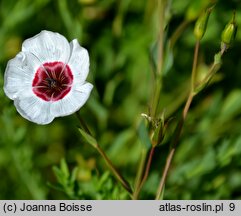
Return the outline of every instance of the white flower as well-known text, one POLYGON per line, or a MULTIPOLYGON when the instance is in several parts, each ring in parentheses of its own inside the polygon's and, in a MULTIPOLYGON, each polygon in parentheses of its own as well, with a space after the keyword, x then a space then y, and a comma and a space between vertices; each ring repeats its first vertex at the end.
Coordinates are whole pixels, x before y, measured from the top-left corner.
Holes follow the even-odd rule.
POLYGON ((63 35, 48 31, 41 31, 40 33, 33 37, 24 41, 22 47, 22 51, 9 61, 6 68, 4 80, 4 90, 6 95, 13 100, 17 110, 23 117, 33 122, 40 124, 48 124, 56 117, 69 115, 77 111, 84 105, 88 98, 93 87, 93 85, 85 81, 89 71, 89 56, 87 50, 79 45, 78 41, 75 39, 69 43, 63 35))

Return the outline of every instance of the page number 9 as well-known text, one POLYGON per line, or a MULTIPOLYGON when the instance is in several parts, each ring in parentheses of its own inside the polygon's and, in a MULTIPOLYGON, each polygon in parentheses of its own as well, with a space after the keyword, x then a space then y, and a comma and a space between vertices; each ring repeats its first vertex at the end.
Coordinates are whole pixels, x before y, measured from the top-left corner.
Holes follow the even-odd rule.
POLYGON ((235 204, 234 203, 230 203, 229 206, 230 211, 234 211, 235 209, 235 204))

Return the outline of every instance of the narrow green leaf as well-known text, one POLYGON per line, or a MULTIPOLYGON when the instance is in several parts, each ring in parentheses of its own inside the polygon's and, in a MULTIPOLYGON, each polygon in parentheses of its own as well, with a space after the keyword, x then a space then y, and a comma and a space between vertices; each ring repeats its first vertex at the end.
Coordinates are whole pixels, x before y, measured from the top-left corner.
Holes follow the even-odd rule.
POLYGON ((78 127, 79 131, 85 140, 91 145, 95 148, 97 147, 97 143, 96 139, 92 137, 92 136, 80 128, 79 129, 78 127))
POLYGON ((139 125, 138 130, 138 135, 141 142, 145 148, 150 149, 152 145, 151 144, 151 143, 148 133, 146 126, 144 122, 144 121, 143 119, 139 125))
POLYGON ((164 57, 163 70, 163 74, 165 75, 169 72, 173 65, 174 60, 173 51, 170 45, 170 41, 167 41, 165 46, 164 57))
POLYGON ((221 112, 219 118, 221 122, 229 121, 229 120, 233 119, 237 116, 240 115, 241 111, 241 99, 240 101, 241 94, 241 90, 239 89, 233 89, 233 91, 229 94, 228 94, 223 102, 223 107, 222 105, 221 112))
POLYGON ((78 167, 75 167, 72 172, 70 178, 70 182, 73 184, 75 181, 77 177, 78 173, 78 167))
POLYGON ((56 178, 57 178, 58 183, 62 185, 65 185, 66 180, 65 180, 62 172, 57 166, 53 166, 53 168, 52 168, 56 178))
POLYGON ((60 162, 60 168, 63 174, 66 178, 69 178, 70 175, 68 166, 67 165, 66 161, 63 157, 60 162))
POLYGON ((61 185, 57 185, 56 183, 56 185, 49 182, 47 182, 47 186, 55 190, 64 192, 64 190, 62 186, 61 185))

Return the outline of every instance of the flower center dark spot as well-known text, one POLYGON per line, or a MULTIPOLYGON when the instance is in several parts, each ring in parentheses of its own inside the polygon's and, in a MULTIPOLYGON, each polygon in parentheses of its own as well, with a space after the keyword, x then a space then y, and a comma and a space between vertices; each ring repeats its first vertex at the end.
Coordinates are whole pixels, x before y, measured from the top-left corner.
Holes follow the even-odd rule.
POLYGON ((50 78, 46 78, 46 80, 48 83, 49 88, 57 88, 58 86, 59 85, 60 85, 58 81, 54 79, 50 78))
POLYGON ((68 94, 71 89, 72 84, 73 80, 73 75, 68 65, 63 64, 65 63, 59 62, 51 62, 43 64, 43 66, 39 67, 35 74, 35 76, 32 83, 32 87, 33 91, 37 96, 46 101, 57 101, 63 98, 68 94))

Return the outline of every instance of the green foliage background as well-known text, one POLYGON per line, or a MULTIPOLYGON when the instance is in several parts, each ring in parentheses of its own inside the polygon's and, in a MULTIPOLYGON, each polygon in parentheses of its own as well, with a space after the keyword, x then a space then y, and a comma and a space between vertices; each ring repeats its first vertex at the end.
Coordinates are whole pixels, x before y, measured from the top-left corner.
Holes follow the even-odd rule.
MULTIPOLYGON (((138 126, 141 120, 141 113, 147 113, 152 93, 153 77, 151 58, 155 52, 155 46, 158 33, 157 1, 133 0, 18 0, 0 0, 0 166, 0 199, 129 199, 128 195, 116 181, 97 152, 81 138, 77 128, 79 123, 75 115, 56 119, 51 124, 44 126, 37 125, 24 119, 17 113, 12 101, 5 96, 2 88, 4 71, 8 60, 13 57, 20 51, 23 40, 33 36, 44 29, 58 32, 64 35, 70 40, 77 38, 81 44, 89 50, 91 65, 88 79, 95 87, 86 105, 79 111, 85 120, 101 146, 116 166, 133 185, 140 157, 142 144, 138 136, 138 126)), ((223 66, 212 82, 193 102, 185 124, 184 129, 167 181, 164 199, 241 199, 241 193, 241 67, 240 57, 241 43, 241 35, 238 29, 236 40, 231 49, 223 56, 223 66)), ((141 194, 140 199, 154 199, 168 150, 173 129, 183 106, 189 85, 195 40, 192 32, 195 20, 203 9, 212 1, 206 0, 172 0, 168 11, 169 23, 167 30, 167 37, 171 36, 181 23, 190 20, 172 50, 167 56, 167 68, 164 78, 159 111, 165 109, 166 115, 173 118, 163 144, 155 152, 150 174, 141 194)), ((219 50, 222 30, 231 17, 235 8, 237 23, 241 24, 241 0, 223 1, 219 0, 211 15, 206 34, 202 41, 199 59, 199 73, 205 73, 208 64, 212 62, 214 54, 219 50)))

